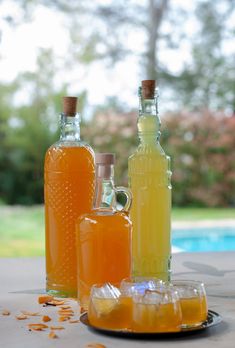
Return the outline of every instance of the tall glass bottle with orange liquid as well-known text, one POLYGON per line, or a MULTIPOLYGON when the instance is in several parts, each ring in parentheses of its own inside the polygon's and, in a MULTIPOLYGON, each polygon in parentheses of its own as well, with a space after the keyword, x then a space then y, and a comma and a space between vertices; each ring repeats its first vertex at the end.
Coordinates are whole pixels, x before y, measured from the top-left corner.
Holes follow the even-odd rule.
POLYGON ((96 164, 96 191, 94 204, 94 208, 91 213, 81 216, 78 220, 77 224, 78 278, 78 290, 80 305, 87 310, 91 286, 96 284, 111 283, 118 286, 122 279, 128 277, 131 272, 131 235, 132 225, 128 216, 128 211, 130 207, 131 197, 129 190, 121 187, 115 189, 113 179, 114 171, 113 167, 114 163, 114 155, 109 153, 95 154, 96 164), (127 197, 126 206, 119 212, 116 207, 116 192, 123 192, 127 197))
POLYGON ((140 143, 134 154, 130 156, 128 164, 128 173, 130 186, 133 196, 133 200, 130 214, 133 225, 133 275, 144 277, 157 277, 164 280, 170 280, 171 240, 170 232, 171 230, 171 181, 170 158, 166 155, 159 142, 160 134, 160 120, 158 116, 157 103, 157 95, 155 87, 155 80, 144 80, 139 90, 140 105, 138 123, 138 132, 140 143))
POLYGON ((91 210, 93 201, 95 184, 95 172, 94 153, 90 146, 80 140, 80 116, 76 111, 77 97, 64 97, 63 102, 63 112, 61 115, 61 133, 60 140, 51 146, 48 150, 45 157, 44 178, 45 216, 46 242, 46 291, 52 294, 65 297, 77 297, 77 270, 75 236, 75 223, 78 216, 91 210))

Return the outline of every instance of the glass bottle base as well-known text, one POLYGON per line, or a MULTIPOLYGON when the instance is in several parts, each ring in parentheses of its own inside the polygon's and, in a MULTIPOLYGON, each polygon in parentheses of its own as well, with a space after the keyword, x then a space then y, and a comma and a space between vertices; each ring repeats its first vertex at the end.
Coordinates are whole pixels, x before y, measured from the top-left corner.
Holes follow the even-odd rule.
POLYGON ((52 296, 64 298, 72 298, 77 299, 77 290, 72 290, 59 289, 59 287, 54 287, 56 286, 51 287, 47 286, 46 289, 47 294, 52 296))
POLYGON ((169 257, 158 257, 160 256, 148 257, 140 256, 133 259, 133 263, 132 276, 135 277, 153 278, 157 278, 162 280, 168 282, 171 280, 171 255, 167 256, 169 257))
POLYGON ((132 272, 132 277, 135 278, 144 278, 149 279, 154 278, 152 279, 157 279, 161 280, 165 282, 170 282, 171 280, 171 272, 166 273, 162 273, 156 272, 157 273, 140 272, 132 272))

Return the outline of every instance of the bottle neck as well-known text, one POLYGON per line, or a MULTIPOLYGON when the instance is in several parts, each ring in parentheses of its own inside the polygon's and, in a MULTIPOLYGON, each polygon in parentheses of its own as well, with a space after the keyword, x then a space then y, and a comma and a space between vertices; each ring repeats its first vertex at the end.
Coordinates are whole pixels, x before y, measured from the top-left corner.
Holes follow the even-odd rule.
POLYGON ((104 165, 98 164, 96 167, 96 190, 94 204, 94 208, 99 209, 105 211, 115 211, 116 209, 116 196, 114 186, 114 182, 113 178, 114 174, 114 170, 113 165, 104 165))
POLYGON ((80 116, 78 113, 74 116, 69 116, 63 113, 61 115, 60 123, 61 131, 60 140, 63 141, 70 142, 79 141, 80 139, 80 116))
POLYGON ((139 114, 140 116, 144 114, 150 115, 154 115, 158 116, 158 112, 157 97, 154 97, 154 99, 144 99, 141 94, 139 100, 139 114))
POLYGON ((140 86, 139 91, 139 110, 138 125, 137 123, 138 129, 138 133, 141 143, 154 143, 159 141, 161 133, 160 131, 161 123, 158 113, 158 101, 157 103, 158 96, 156 90, 154 97, 149 99, 143 98, 142 92, 142 88, 140 86))

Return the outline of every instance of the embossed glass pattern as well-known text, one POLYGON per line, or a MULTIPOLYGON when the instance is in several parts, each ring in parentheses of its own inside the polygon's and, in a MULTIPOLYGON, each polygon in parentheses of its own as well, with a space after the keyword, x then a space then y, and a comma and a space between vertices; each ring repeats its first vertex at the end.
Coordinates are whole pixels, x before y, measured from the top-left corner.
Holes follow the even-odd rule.
POLYGON ((78 216, 91 210, 94 194, 95 173, 94 156, 92 149, 80 141, 78 117, 68 117, 62 114, 61 131, 61 136, 60 141, 50 147, 47 152, 45 157, 44 178, 45 216, 46 238, 46 270, 47 276, 46 287, 47 291, 60 296, 64 296, 77 297, 77 269, 75 239, 75 222, 78 216))

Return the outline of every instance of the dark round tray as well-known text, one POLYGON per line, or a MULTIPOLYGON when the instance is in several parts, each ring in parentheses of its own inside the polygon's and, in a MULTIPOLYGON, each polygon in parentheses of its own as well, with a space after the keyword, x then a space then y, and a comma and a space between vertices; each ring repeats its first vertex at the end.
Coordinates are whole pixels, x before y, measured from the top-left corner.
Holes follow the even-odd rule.
POLYGON ((199 332, 208 328, 216 325, 220 323, 222 320, 221 316, 217 313, 211 310, 209 310, 207 320, 200 325, 200 326, 183 328, 178 332, 161 332, 163 333, 155 332, 150 332, 152 333, 144 332, 137 332, 129 330, 117 330, 105 329, 93 326, 89 322, 88 316, 86 312, 81 315, 80 320, 83 324, 96 331, 105 334, 122 337, 134 337, 132 338, 141 337, 147 337, 151 338, 157 337, 161 338, 165 337, 167 338, 171 337, 184 336, 188 334, 199 332))

